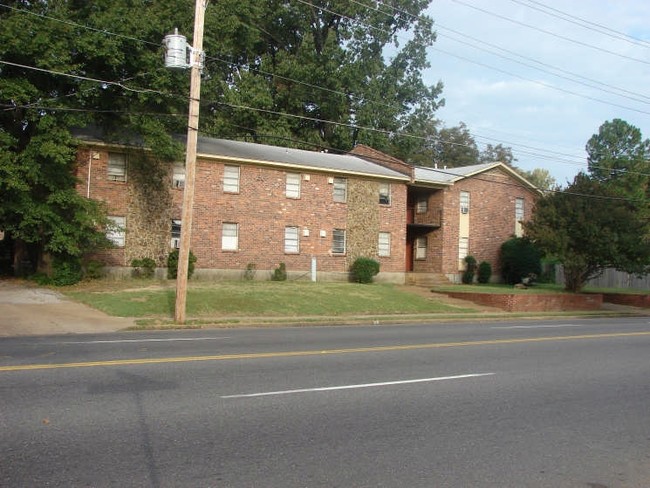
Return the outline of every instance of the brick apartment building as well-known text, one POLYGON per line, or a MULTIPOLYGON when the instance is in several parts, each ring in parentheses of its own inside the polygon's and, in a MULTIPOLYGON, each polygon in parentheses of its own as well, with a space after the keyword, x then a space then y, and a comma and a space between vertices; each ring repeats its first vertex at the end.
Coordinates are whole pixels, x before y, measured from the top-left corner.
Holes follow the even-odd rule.
MULTIPOLYGON (((521 233, 521 221, 529 219, 538 191, 507 166, 497 163, 450 169, 417 168, 362 145, 346 156, 209 138, 199 138, 197 162, 191 250, 197 258, 195 277, 201 279, 241 278, 246 268, 254 265, 258 279, 265 279, 283 261, 291 278, 310 279, 315 268, 317 280, 345 280, 351 263, 359 256, 372 257, 381 263, 378 281, 426 283, 435 278, 458 281, 465 256, 469 254, 498 268, 498 248, 508 237, 521 233)), ((184 163, 171 164, 153 160, 146 152, 128 146, 106 143, 96 136, 79 133, 78 171, 78 192, 105 203, 109 215, 123 230, 109 235, 116 247, 98 255, 112 273, 129 273, 131 260, 148 257, 165 267, 167 255, 180 239, 184 163)))

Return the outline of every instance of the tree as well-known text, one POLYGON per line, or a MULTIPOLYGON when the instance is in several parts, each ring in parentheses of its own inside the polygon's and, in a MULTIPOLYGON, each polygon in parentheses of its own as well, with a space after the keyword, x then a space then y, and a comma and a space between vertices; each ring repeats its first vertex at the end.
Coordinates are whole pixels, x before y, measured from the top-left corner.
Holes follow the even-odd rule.
MULTIPOLYGON (((74 0, 45 1, 7 0, 0 8, 0 187, 1 194, 0 227, 10 238, 33 243, 39 251, 78 255, 101 241, 102 211, 74 191, 75 142, 69 135, 71 127, 99 126, 109 140, 132 142, 152 150, 150 158, 162 163, 181 159, 182 148, 170 135, 186 133, 188 73, 163 68, 161 40, 176 27, 188 36, 192 31, 194 2, 190 0, 100 0, 89 2, 74 0)), ((432 20, 423 15, 428 0, 399 0, 379 9, 341 0, 313 4, 275 0, 226 0, 212 3, 206 9, 201 131, 205 134, 299 147, 350 150, 357 141, 390 151, 402 142, 396 134, 418 121, 434 119, 442 84, 426 85, 421 72, 429 67, 425 50, 436 40, 432 20)), ((145 157, 140 169, 149 171, 145 157)))
POLYGON ((631 200, 618 196, 614 190, 581 172, 566 190, 549 194, 538 201, 531 221, 524 224, 527 238, 531 239, 547 256, 556 258, 564 267, 566 290, 579 292, 587 281, 600 275, 605 268, 614 268, 625 272, 641 274, 648 271, 650 260, 649 222, 640 216, 635 205, 631 200))
POLYGON ((552 177, 547 169, 540 168, 536 168, 531 171, 527 171, 519 169, 516 170, 527 180, 541 190, 552 190, 557 189, 558 186, 556 180, 552 177))
POLYGON ((506 147, 499 143, 495 147, 491 144, 487 144, 486 148, 481 153, 479 159, 479 163, 486 163, 501 162, 509 166, 514 167, 514 162, 518 160, 513 156, 511 147, 506 147))

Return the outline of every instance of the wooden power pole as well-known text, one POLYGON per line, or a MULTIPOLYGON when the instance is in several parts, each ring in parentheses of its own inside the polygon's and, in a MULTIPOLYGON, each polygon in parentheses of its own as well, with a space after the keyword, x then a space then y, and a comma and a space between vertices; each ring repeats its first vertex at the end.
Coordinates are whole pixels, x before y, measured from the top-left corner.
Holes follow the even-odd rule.
POLYGON ((196 0, 193 43, 191 59, 191 71, 190 94, 185 167, 185 184, 183 194, 182 221, 176 286, 175 323, 180 324, 185 324, 188 272, 188 266, 191 242, 194 193, 199 122, 199 108, 201 84, 201 74, 203 55, 203 37, 205 12, 207 5, 207 0, 196 0))

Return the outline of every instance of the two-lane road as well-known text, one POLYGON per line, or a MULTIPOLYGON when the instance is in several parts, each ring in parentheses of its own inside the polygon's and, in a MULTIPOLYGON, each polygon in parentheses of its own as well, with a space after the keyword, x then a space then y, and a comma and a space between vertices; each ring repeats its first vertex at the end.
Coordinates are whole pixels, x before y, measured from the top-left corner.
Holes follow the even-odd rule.
POLYGON ((80 486, 349 487, 353 486, 490 487, 650 487, 650 318, 637 318, 397 326, 214 330, 0 339, 0 486, 80 486))

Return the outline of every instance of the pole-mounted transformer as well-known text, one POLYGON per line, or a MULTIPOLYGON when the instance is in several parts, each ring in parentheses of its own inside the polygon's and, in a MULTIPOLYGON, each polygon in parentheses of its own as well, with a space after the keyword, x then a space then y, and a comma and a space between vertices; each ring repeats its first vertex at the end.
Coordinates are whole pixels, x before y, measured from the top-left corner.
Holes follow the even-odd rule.
POLYGON ((178 33, 178 29, 176 27, 174 34, 169 34, 164 37, 163 41, 163 45, 165 49, 165 67, 169 68, 186 69, 191 68, 197 61, 200 70, 203 66, 203 54, 195 49, 187 43, 186 37, 178 33))

